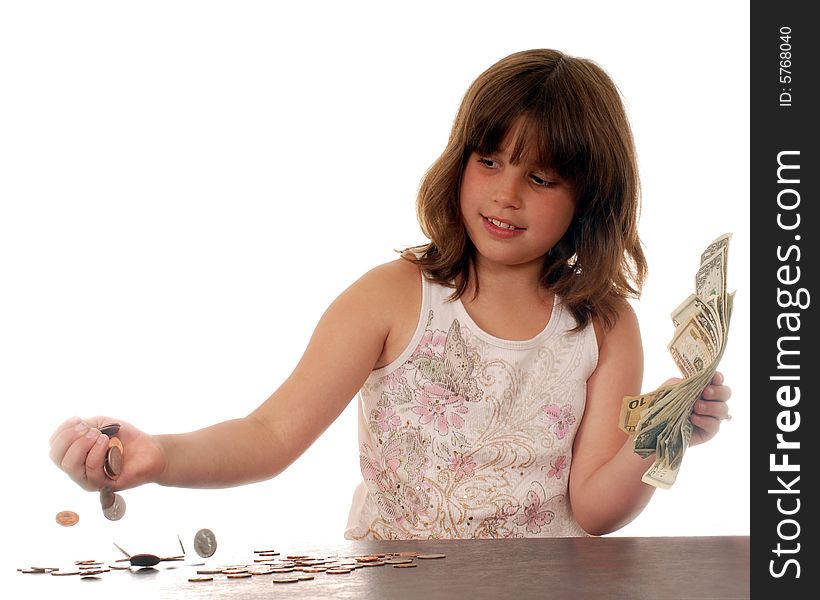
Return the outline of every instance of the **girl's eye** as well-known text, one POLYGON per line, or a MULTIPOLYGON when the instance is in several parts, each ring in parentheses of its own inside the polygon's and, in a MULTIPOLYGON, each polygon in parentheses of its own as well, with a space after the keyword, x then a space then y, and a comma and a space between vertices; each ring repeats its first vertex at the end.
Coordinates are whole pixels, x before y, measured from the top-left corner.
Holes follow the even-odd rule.
POLYGON ((535 174, 530 175, 531 180, 535 185, 543 187, 550 187, 554 183, 550 181, 539 175, 535 174))
POLYGON ((481 164, 486 167, 491 168, 497 166, 497 162, 492 159, 484 157, 479 157, 478 160, 479 164, 481 164))

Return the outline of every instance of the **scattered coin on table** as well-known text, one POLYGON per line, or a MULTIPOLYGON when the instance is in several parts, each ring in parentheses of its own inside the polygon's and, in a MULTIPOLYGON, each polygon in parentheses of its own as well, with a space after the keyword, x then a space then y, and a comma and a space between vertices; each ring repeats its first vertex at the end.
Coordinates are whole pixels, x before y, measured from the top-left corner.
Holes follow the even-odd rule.
MULTIPOLYGON (((349 556, 329 555, 287 554, 283 559, 276 550, 254 551, 255 558, 249 564, 235 564, 188 570, 184 577, 193 585, 211 581, 236 581, 230 585, 242 586, 241 581, 269 580, 274 584, 298 584, 302 582, 318 581, 326 577, 340 581, 337 576, 357 577, 355 570, 370 571, 374 568, 390 566, 394 568, 411 569, 425 568, 421 563, 425 559, 444 559, 445 555, 440 553, 399 552, 373 553, 349 556)), ((23 574, 48 573, 57 576, 79 575, 79 577, 104 579, 111 570, 129 570, 135 574, 147 572, 161 573, 163 569, 158 563, 185 559, 183 555, 163 558, 157 555, 147 553, 131 555, 115 544, 116 548, 127 557, 116 559, 117 563, 124 562, 127 566, 105 563, 92 559, 75 560, 72 567, 64 569, 32 566, 18 569, 23 574)), ((200 530, 197 535, 196 548, 215 549, 215 538, 210 530, 200 530)))

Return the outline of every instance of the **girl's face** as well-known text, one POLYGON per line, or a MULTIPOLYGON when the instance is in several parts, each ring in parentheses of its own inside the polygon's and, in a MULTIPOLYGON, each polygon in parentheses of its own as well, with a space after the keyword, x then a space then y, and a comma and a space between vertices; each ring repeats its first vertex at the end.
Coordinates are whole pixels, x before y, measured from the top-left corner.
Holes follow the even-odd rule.
POLYGON ((562 237, 572 222, 576 201, 571 184, 563 180, 553 170, 546 170, 532 163, 525 155, 519 163, 513 164, 509 158, 517 132, 515 126, 507 135, 498 151, 487 156, 473 152, 468 158, 463 175, 460 194, 460 206, 462 218, 469 236, 476 248, 478 265, 494 263, 510 266, 541 266, 542 258, 562 237))

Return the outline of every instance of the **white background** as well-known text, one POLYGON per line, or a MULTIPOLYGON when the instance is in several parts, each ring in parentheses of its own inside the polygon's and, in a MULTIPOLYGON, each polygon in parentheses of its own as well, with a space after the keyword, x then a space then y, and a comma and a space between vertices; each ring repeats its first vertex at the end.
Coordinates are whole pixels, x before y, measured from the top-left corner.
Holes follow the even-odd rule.
POLYGON ((49 461, 47 440, 54 427, 71 415, 113 414, 153 433, 185 431, 249 413, 289 375, 326 305, 366 270, 396 257, 394 249, 425 242, 414 217, 417 183, 443 148, 461 96, 477 74, 510 52, 548 46, 598 61, 620 86, 633 125, 642 176, 644 204, 640 225, 651 273, 637 309, 646 349, 645 392, 678 373, 666 348, 674 330, 669 313, 692 292, 701 251, 717 236, 731 230, 728 290, 738 290, 727 350, 720 368, 733 390, 732 420, 712 442, 689 450, 674 488, 657 492, 649 508, 615 536, 749 534, 749 196, 748 5, 740 2, 544 2, 474 0, 456 3, 417 1, 403 9, 381 2, 304 2, 286 7, 270 2, 8 2, 0 10, 0 399, 4 408, 4 568, 113 555, 112 540, 134 552, 173 553, 201 527, 211 528, 222 545, 291 547, 340 541, 358 474, 355 402, 286 473, 268 482, 226 490, 177 490, 152 485, 124 492, 128 514, 116 524, 103 519, 96 496, 77 487, 49 461), (55 525, 54 514, 67 508, 79 512, 82 521, 69 530, 55 525))

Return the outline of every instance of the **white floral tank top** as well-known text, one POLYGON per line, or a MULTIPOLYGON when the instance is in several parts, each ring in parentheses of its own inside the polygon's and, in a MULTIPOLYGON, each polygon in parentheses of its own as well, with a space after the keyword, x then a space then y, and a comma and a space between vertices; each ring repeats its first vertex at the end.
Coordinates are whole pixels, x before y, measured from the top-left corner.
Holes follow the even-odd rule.
POLYGON ((405 351, 390 364, 371 373, 359 394, 359 450, 363 480, 355 491, 345 536, 349 539, 413 539, 585 536, 572 514, 567 491, 573 441, 584 410, 587 380, 596 366, 599 353, 592 324, 577 332, 569 332, 577 323, 557 297, 548 325, 531 340, 513 341, 493 337, 475 325, 460 300, 447 301, 453 290, 422 278, 422 308, 417 328, 405 351))

